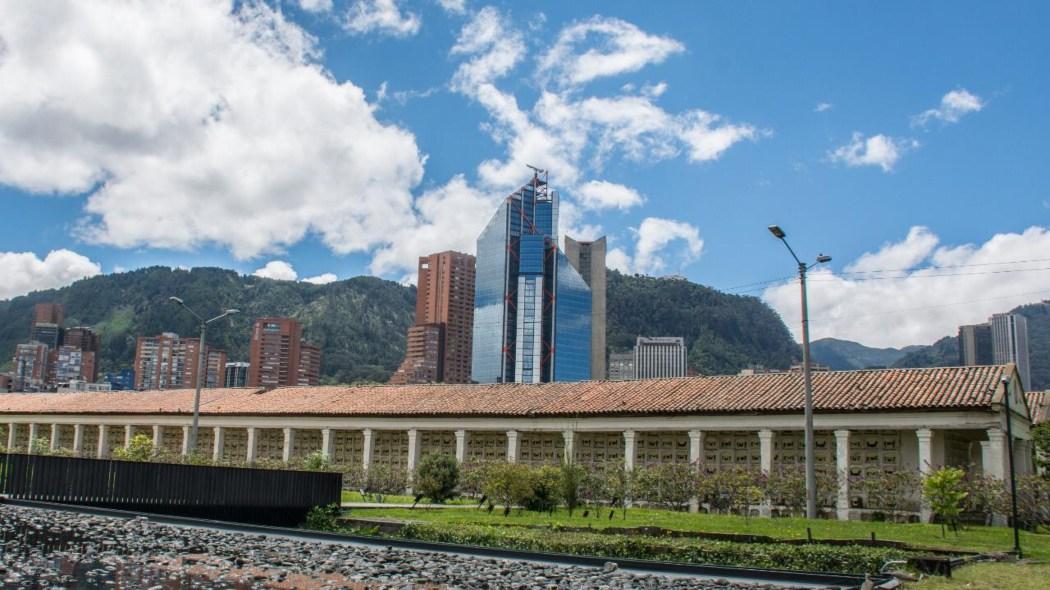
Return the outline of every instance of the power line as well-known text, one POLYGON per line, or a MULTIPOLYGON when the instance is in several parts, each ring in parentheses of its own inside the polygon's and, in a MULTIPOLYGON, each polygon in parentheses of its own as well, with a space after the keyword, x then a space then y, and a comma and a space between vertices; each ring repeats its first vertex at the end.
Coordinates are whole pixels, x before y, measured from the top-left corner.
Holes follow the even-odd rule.
POLYGON ((1046 293, 1050 293, 1050 289, 1044 289, 1042 290, 1032 291, 996 297, 954 302, 927 306, 912 308, 905 308, 865 314, 841 316, 834 316, 834 319, 852 319, 901 313, 961 305, 966 305, 976 303, 1001 300, 1030 295, 1046 293))
MULTIPOLYGON (((853 281, 888 280, 923 279, 930 278, 950 277, 961 276, 972 276, 1021 272, 1045 271, 1050 270, 1050 267, 1042 267, 1038 268, 1014 269, 1006 269, 967 273, 945 273, 924 275, 915 273, 899 276, 854 277, 842 277, 846 280, 853 281)), ((832 282, 832 279, 826 279, 812 278, 810 282, 832 282)))
POLYGON ((1050 261, 1050 258, 1039 258, 1035 259, 1009 261, 978 263, 953 265, 931 266, 916 268, 880 269, 865 271, 844 271, 838 274, 863 274, 893 272, 916 272, 924 270, 932 270, 975 267, 988 266, 1042 262, 1050 261))

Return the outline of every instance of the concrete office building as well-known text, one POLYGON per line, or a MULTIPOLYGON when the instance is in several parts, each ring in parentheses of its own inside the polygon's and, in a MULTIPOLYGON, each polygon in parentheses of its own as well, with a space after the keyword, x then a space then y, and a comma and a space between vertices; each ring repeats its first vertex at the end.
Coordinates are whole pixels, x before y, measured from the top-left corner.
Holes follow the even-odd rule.
POLYGON ((606 270, 606 240, 605 236, 593 241, 578 241, 566 235, 565 240, 565 256, 581 276, 591 291, 591 380, 600 380, 606 378, 606 297, 607 293, 606 270))
POLYGON ((320 363, 320 348, 303 342, 303 331, 299 322, 291 318, 271 317, 263 317, 256 320, 253 328, 250 351, 248 386, 253 387, 262 387, 267 388, 295 386, 302 384, 315 385, 319 383, 320 363))
POLYGON ((415 324, 408 330, 406 355, 401 365, 391 378, 390 384, 443 382, 448 383, 466 383, 470 382, 473 331, 475 284, 475 256, 452 251, 447 251, 418 258, 417 300, 415 324))
POLYGON ((34 306, 33 320, 32 318, 29 340, 46 344, 51 349, 57 348, 62 342, 61 325, 64 321, 64 305, 55 303, 39 303, 34 306))
MULTIPOLYGON (((461 462, 497 461, 556 465, 568 459, 581 466, 620 461, 626 470, 661 464, 695 465, 706 473, 746 467, 768 473, 803 465, 803 396, 798 376, 787 372, 749 376, 690 377, 670 380, 598 381, 522 384, 291 387, 272 390, 249 388, 204 391, 203 399, 223 401, 202 405, 196 449, 188 446, 193 390, 136 393, 0 395, 0 435, 11 449, 27 449, 31 440, 44 439, 52 449, 103 459, 141 433, 151 437, 157 449, 176 454, 203 453, 217 460, 236 462, 283 461, 297 464, 316 450, 338 465, 397 467, 410 473, 427 453, 446 452, 461 462)), ((816 468, 838 486, 819 502, 822 515, 842 519, 871 519, 876 511, 856 481, 869 473, 908 472, 924 475, 942 466, 960 466, 1000 480, 1009 477, 1008 449, 1012 448, 1018 474, 1033 472, 1032 415, 1014 365, 823 372, 814 375, 816 468)), ((916 491, 901 503, 901 511, 928 521, 916 491)), ((755 506, 765 516, 780 507, 755 506)))
POLYGON ((530 181, 505 199, 478 238, 472 364, 472 380, 481 383, 532 383, 587 380, 591 378, 591 292, 585 281, 558 247, 558 195, 549 189, 546 172, 537 171, 530 181))
POLYGON ((650 379, 680 377, 686 376, 688 371, 687 358, 687 349, 683 337, 644 337, 638 336, 634 350, 636 379, 650 379))
POLYGON ((635 354, 633 350, 628 352, 618 352, 609 354, 608 372, 608 379, 613 381, 630 380, 636 379, 635 362, 635 354))
POLYGON ((225 370, 224 387, 231 388, 247 386, 248 381, 249 363, 245 362, 227 362, 225 365, 225 370))
MULTIPOLYGON (((138 337, 136 344, 136 352, 134 364, 135 389, 140 390, 191 388, 196 386, 197 381, 200 344, 199 338, 183 338, 173 333, 165 333, 152 337, 138 337)), ((224 375, 226 352, 206 346, 205 353, 205 386, 221 386, 224 375)))
POLYGON ((1024 315, 1004 313, 992 315, 989 322, 991 326, 993 353, 993 362, 997 364, 1014 363, 1025 387, 1031 386, 1028 340, 1027 321, 1024 315))
POLYGON ((958 333, 959 353, 959 362, 960 366, 990 365, 994 362, 991 325, 985 322, 984 324, 964 325, 959 327, 958 333))
POLYGON ((35 392, 47 390, 49 350, 49 345, 39 342, 17 344, 13 360, 12 389, 16 391, 35 392))

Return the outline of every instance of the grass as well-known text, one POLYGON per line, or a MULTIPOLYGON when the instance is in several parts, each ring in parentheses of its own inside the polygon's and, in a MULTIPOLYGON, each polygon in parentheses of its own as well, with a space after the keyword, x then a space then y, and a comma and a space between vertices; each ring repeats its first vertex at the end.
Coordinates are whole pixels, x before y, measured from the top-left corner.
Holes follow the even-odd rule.
POLYGON ((932 577, 915 584, 909 584, 907 587, 918 590, 1045 590, 1050 582, 1050 564, 1014 563, 990 563, 967 566, 954 571, 952 579, 937 577, 932 577))
MULTIPOLYGON (((414 496, 389 494, 383 494, 381 504, 412 504, 415 500, 414 496)), ((373 503, 377 501, 374 497, 366 499, 357 491, 342 490, 341 499, 342 503, 353 502, 366 502, 373 503)), ((458 498, 447 501, 446 504, 463 505, 475 505, 476 501, 469 499, 462 499, 458 498)))
MULTIPOLYGON (((807 535, 806 528, 811 527, 814 538, 847 539, 870 538, 873 531, 878 539, 901 541, 914 546, 975 551, 1008 551, 1012 546, 1012 530, 1004 527, 969 526, 957 536, 950 532, 942 538, 940 525, 824 520, 809 521, 797 518, 746 518, 738 516, 684 513, 651 509, 630 509, 624 521, 618 512, 613 520, 608 519, 608 509, 602 510, 603 518, 582 518, 582 510, 577 510, 572 518, 561 508, 551 517, 545 514, 515 511, 505 518, 498 509, 491 514, 477 510, 381 509, 355 510, 354 515, 450 524, 590 526, 594 528, 653 526, 678 530, 763 535, 783 539, 804 539, 807 535)), ((1050 535, 1021 531, 1021 541, 1026 557, 1050 561, 1050 535)))

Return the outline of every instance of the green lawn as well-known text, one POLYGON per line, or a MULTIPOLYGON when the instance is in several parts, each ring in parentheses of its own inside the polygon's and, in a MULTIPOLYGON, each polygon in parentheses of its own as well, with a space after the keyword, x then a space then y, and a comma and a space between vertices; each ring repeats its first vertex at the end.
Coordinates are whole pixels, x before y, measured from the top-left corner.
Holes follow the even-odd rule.
MULTIPOLYGON (((793 518, 745 518, 737 516, 697 514, 647 509, 630 509, 624 521, 618 512, 613 520, 608 520, 608 509, 602 510, 603 518, 583 518, 579 509, 571 519, 565 510, 558 510, 552 518, 545 514, 515 511, 505 518, 499 508, 491 514, 477 510, 382 509, 354 509, 354 516, 399 519, 458 524, 504 525, 509 524, 581 526, 600 528, 611 526, 624 527, 655 526, 670 529, 696 531, 753 534, 788 539, 805 539, 807 527, 811 527, 815 538, 853 539, 870 538, 873 531, 878 539, 901 541, 917 546, 980 551, 1008 551, 1012 546, 1012 530, 1004 527, 968 527, 957 536, 950 532, 942 539, 940 525, 822 520, 811 521, 793 518)), ((1022 546, 1027 557, 1050 560, 1050 535, 1022 532, 1022 546)))
POLYGON ((917 590, 1045 590, 1050 584, 1050 564, 1006 563, 991 563, 966 566, 955 571, 952 578, 932 577, 915 584, 908 584, 908 588, 917 590))
MULTIPOLYGON (((382 504, 412 504, 415 497, 407 495, 392 495, 382 495, 382 504)), ((341 502, 374 502, 377 500, 373 497, 365 500, 359 492, 354 491, 342 490, 341 502)), ((469 499, 452 499, 445 504, 460 504, 475 505, 476 501, 469 499)))

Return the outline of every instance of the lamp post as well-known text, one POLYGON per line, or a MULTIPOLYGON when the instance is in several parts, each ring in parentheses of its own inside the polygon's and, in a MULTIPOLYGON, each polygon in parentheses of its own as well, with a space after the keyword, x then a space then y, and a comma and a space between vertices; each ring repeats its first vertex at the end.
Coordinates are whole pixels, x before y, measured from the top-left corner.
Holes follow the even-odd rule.
POLYGON ((170 296, 169 300, 189 312, 199 323, 200 336, 198 349, 197 376, 195 387, 193 414, 192 423, 187 448, 191 453, 196 451, 199 420, 200 397, 203 382, 206 371, 205 365, 206 335, 206 329, 208 324, 240 312, 236 309, 228 309, 218 316, 205 320, 185 304, 180 297, 170 296))
POLYGON ((1017 555, 1018 559, 1022 559, 1022 552, 1020 544, 1019 529, 1019 523, 1016 482, 1014 451, 1013 446, 1012 423, 1012 407, 1010 385, 1010 379, 1004 374, 1001 379, 1004 387, 1006 415, 1008 465, 1010 476, 1012 518, 1014 542, 1014 550, 1017 555))
POLYGON ((768 230, 783 243, 798 265, 801 294, 802 341, 802 370, 804 386, 805 450, 806 508, 806 515, 809 520, 817 518, 815 460, 815 438, 813 420, 813 399, 810 360, 810 352, 806 279, 806 271, 819 264, 830 262, 832 257, 821 254, 817 256, 815 263, 808 264, 800 260, 786 240, 786 234, 778 225, 769 225, 768 230))

